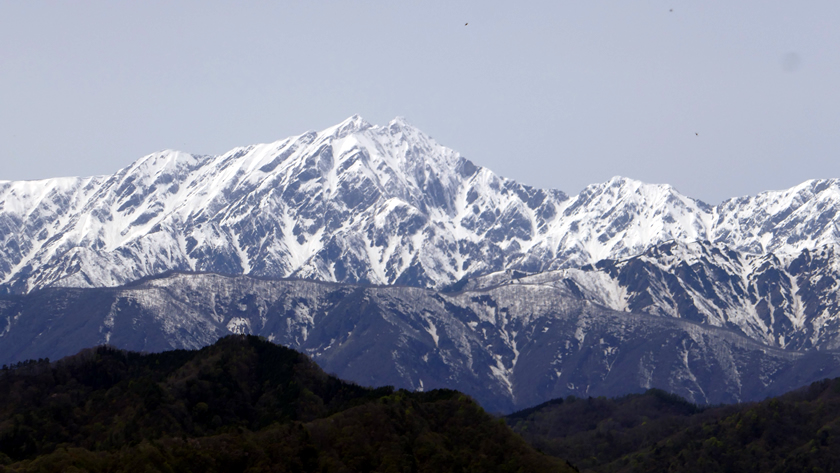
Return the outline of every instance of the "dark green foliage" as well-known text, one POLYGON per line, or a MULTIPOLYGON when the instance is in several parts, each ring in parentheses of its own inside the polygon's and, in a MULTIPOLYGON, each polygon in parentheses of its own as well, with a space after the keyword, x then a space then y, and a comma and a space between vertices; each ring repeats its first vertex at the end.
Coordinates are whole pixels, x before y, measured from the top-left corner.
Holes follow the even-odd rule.
POLYGON ((653 388, 643 395, 631 395, 616 399, 571 397, 550 401, 540 406, 506 416, 508 423, 530 443, 541 451, 566 459, 578 467, 584 469, 599 466, 621 457, 635 452, 652 442, 669 435, 681 428, 685 420, 702 413, 699 408, 677 396, 653 388))
POLYGON ((0 471, 161 471, 250 471, 328 472, 335 471, 511 471, 567 471, 566 463, 537 453, 507 427, 484 412, 474 401, 455 391, 440 390, 427 393, 395 392, 391 387, 368 389, 328 376, 302 354, 250 336, 231 336, 199 351, 182 350, 146 355, 100 347, 54 363, 44 360, 19 364, 0 372, 0 471))
POLYGON ((819 382, 780 397, 756 403, 701 409, 675 396, 656 390, 612 400, 602 398, 577 399, 569 398, 508 416, 507 422, 530 443, 541 451, 567 459, 583 471, 622 472, 676 471, 683 472, 819 472, 840 471, 840 378, 819 382))

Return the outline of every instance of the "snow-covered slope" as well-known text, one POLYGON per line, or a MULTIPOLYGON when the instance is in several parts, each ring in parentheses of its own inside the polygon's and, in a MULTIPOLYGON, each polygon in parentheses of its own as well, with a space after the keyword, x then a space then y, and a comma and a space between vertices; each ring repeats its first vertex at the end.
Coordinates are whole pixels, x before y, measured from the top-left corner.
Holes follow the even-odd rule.
POLYGON ((714 209, 712 226, 713 232, 708 239, 718 243, 722 243, 738 251, 756 254, 772 253, 791 255, 805 249, 812 249, 840 243, 840 179, 808 180, 788 190, 765 192, 753 197, 743 197, 725 201, 714 209))
POLYGON ((707 242, 690 242, 669 241, 652 247, 639 255, 621 260, 604 259, 592 265, 533 274, 510 271, 494 273, 468 281, 462 289, 473 290, 512 283, 539 285, 566 285, 574 288, 579 297, 618 311, 647 314, 669 318, 680 318, 707 325, 732 329, 769 346, 799 350, 840 350, 840 248, 834 244, 812 250, 804 249, 799 254, 778 256, 772 253, 761 255, 739 253, 724 245, 707 242))
POLYGON ((111 176, 0 183, 0 282, 7 292, 25 292, 49 286, 89 287, 114 286, 168 270, 191 270, 273 277, 297 277, 332 281, 443 287, 468 277, 511 268, 531 272, 584 266, 605 259, 631 258, 664 241, 713 241, 743 253, 789 255, 840 241, 837 212, 840 207, 840 180, 809 181, 788 191, 765 193, 755 197, 734 199, 714 207, 682 195, 668 185, 651 185, 623 178, 588 187, 571 199, 560 191, 535 189, 500 177, 470 162, 398 118, 385 126, 372 126, 356 115, 333 127, 271 143, 235 149, 221 156, 196 156, 170 150, 149 155, 111 176))
POLYGON ((0 183, 0 225, 4 246, 0 276, 7 287, 19 293, 46 286, 112 286, 170 269, 201 270, 269 276, 294 276, 326 280, 435 285, 456 281, 465 274, 498 269, 515 259, 556 213, 556 206, 567 198, 561 192, 536 190, 499 177, 465 160, 398 118, 385 127, 373 127, 357 116, 319 133, 312 132, 274 143, 237 149, 216 158, 167 151, 147 156, 110 177, 0 183))
POLYGON ((172 151, 149 155, 111 176, 0 183, 0 292, 17 293, 0 297, 0 351, 5 360, 60 355, 98 342, 145 350, 201 346, 226 333, 257 333, 308 352, 324 367, 363 384, 394 384, 414 389, 451 386, 471 392, 499 411, 522 407, 561 395, 617 395, 655 385, 703 403, 754 399, 838 372, 835 350, 840 348, 840 180, 813 180, 787 190, 734 199, 713 208, 666 185, 651 185, 620 177, 586 188, 577 196, 525 186, 477 166, 400 119, 376 127, 355 116, 333 127, 271 143, 235 149, 221 156, 198 156, 172 151), (172 270, 254 276, 224 277, 217 274, 174 274, 105 290, 172 270), (288 276, 295 281, 263 280, 288 276))

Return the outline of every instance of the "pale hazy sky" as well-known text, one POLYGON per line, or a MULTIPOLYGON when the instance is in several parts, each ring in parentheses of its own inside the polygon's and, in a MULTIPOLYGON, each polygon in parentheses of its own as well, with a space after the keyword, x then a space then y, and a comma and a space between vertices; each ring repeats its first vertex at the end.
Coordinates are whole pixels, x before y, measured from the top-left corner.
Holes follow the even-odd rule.
POLYGON ((670 183, 684 193, 713 204, 730 197, 789 187, 810 178, 840 177, 840 3, 836 1, 711 0, 631 1, 298 1, 290 2, 150 1, 95 1, 52 2, 0 0, 0 181, 76 175, 109 174, 152 152, 166 148, 216 155, 237 146, 270 141, 331 126, 356 113, 377 125, 401 115, 441 143, 495 172, 533 186, 557 188, 574 195, 586 185, 621 175, 654 183, 670 183))

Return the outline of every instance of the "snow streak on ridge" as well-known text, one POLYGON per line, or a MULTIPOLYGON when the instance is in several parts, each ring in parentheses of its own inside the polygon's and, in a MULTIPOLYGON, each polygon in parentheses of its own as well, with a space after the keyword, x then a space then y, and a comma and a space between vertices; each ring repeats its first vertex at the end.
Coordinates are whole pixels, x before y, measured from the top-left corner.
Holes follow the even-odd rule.
POLYGON ((169 270, 193 270, 275 277, 297 277, 334 281, 443 287, 468 276, 506 269, 537 271, 579 267, 604 259, 628 259, 663 241, 709 241, 745 253, 762 255, 772 252, 783 258, 840 241, 837 212, 840 207, 840 180, 812 180, 788 190, 732 199, 714 207, 682 195, 668 185, 652 185, 621 177, 588 187, 571 199, 559 191, 532 188, 498 176, 449 150, 398 117, 385 126, 374 126, 356 115, 335 126, 270 143, 237 148, 219 156, 197 156, 169 150, 146 156, 112 176, 0 183, 0 280, 7 291, 24 292, 48 286, 112 286, 169 270))

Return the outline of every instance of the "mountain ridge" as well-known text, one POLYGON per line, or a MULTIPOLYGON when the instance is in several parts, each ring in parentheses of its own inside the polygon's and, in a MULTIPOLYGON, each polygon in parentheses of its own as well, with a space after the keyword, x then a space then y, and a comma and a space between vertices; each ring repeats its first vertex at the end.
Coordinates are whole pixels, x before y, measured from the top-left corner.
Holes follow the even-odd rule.
POLYGON ((536 189, 499 176, 438 143, 400 118, 378 127, 356 115, 330 128, 208 157, 168 151, 150 154, 109 176, 0 183, 0 330, 0 360, 61 356, 102 342, 142 351, 203 347, 228 334, 257 334, 309 353, 323 368, 363 384, 389 384, 420 391, 444 386, 470 393, 495 412, 509 411, 562 395, 616 395, 657 386, 701 403, 734 402, 765 397, 836 372, 840 338, 840 225, 840 179, 811 180, 786 190, 727 200, 715 207, 681 194, 671 186, 616 177, 569 196, 558 190, 536 189))
POLYGON ((708 241, 750 254, 790 254, 840 241, 840 180, 811 180, 787 190, 730 199, 714 207, 682 194, 667 184, 647 184, 620 176, 588 187, 572 198, 558 190, 537 189, 498 176, 458 155, 398 117, 385 126, 372 125, 356 114, 333 127, 264 144, 240 147, 218 156, 200 156, 171 150, 150 154, 110 176, 32 181, 0 182, 0 288, 7 292, 27 292, 52 285, 82 287, 115 286, 168 270, 211 271, 272 277, 294 277, 354 283, 401 284, 440 288, 466 278, 510 268, 532 272, 584 266, 601 260, 633 257, 666 240, 708 241))
POLYGON ((177 350, 154 354, 144 354, 100 346, 57 361, 31 360, 0 370, 0 471, 95 471, 145 470, 199 472, 259 471, 328 472, 365 471, 575 471, 565 463, 540 454, 465 395, 448 389, 414 394, 389 387, 367 388, 342 381, 321 371, 306 355, 252 336, 233 335, 197 351, 177 350))
POLYGON ((142 352, 201 348, 228 334, 251 334, 305 352, 326 371, 363 385, 390 385, 411 390, 447 388, 469 393, 491 412, 509 412, 561 396, 615 396, 657 387, 699 403, 739 402, 766 398, 827 376, 840 376, 839 353, 831 350, 800 351, 769 346, 726 327, 717 327, 686 319, 612 310, 584 297, 568 279, 551 279, 547 273, 448 294, 410 286, 365 286, 304 280, 274 280, 212 274, 172 273, 118 288, 49 288, 28 294, 0 296, 0 364, 40 358, 56 359, 84 348, 107 343, 120 348, 142 352))

